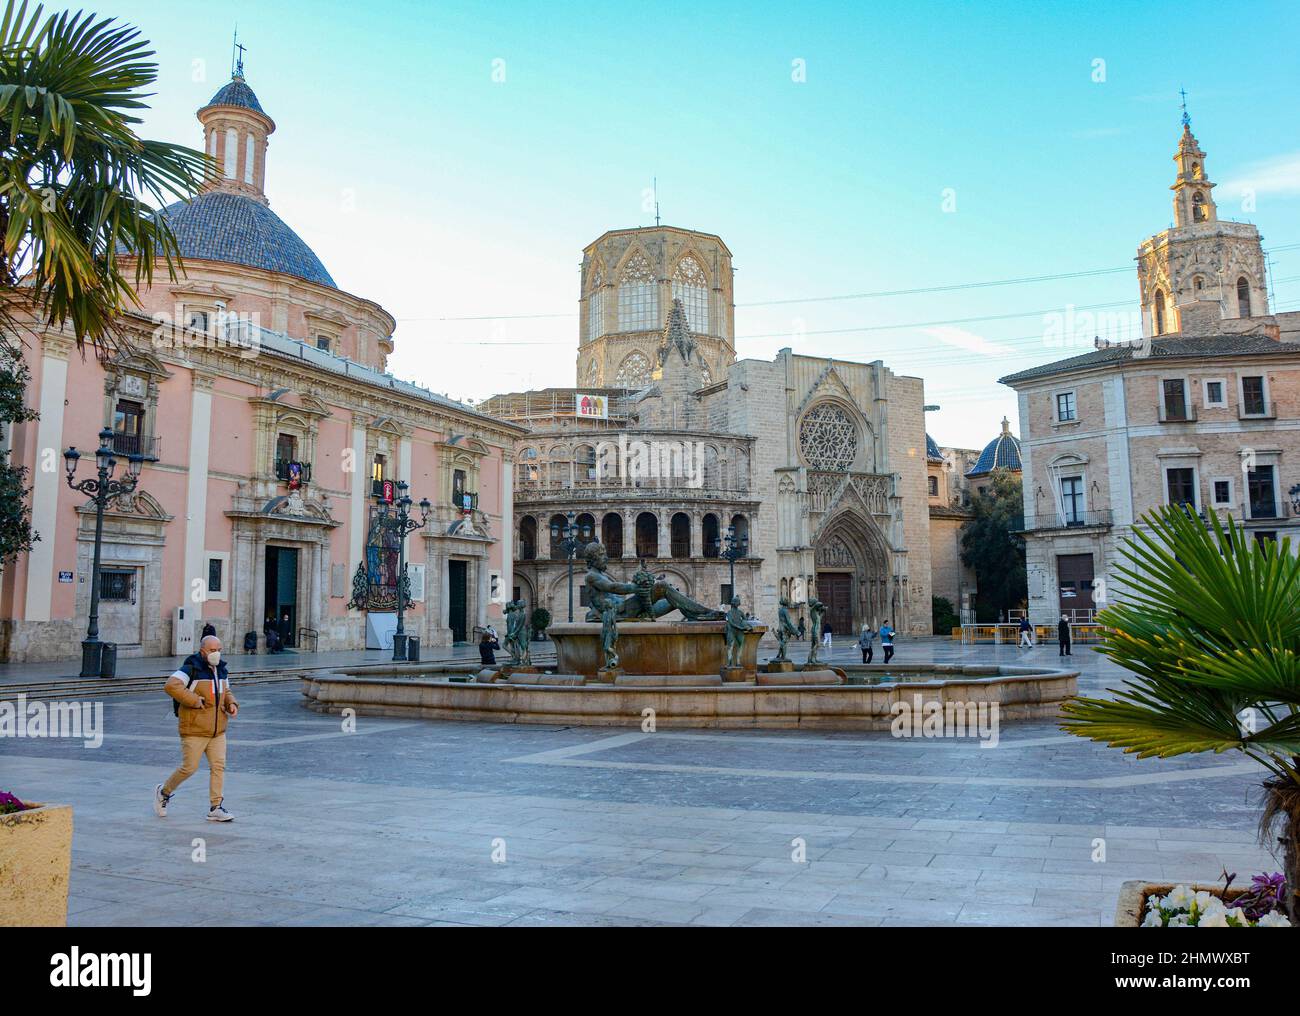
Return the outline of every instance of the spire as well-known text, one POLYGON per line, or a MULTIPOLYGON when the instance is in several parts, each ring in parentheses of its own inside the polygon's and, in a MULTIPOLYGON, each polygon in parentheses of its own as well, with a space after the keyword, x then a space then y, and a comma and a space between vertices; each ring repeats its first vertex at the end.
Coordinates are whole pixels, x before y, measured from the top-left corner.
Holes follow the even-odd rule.
POLYGON ((686 313, 681 299, 674 299, 663 332, 659 352, 659 361, 662 366, 670 352, 675 348, 683 360, 689 363, 697 345, 688 325, 686 313))
POLYGON ((1185 88, 1180 88, 1182 115, 1182 123, 1184 130, 1190 133, 1190 118, 1187 110, 1186 97, 1186 92, 1185 88))
POLYGON ((1205 155, 1191 130, 1190 117, 1187 111, 1185 90, 1179 89, 1182 100, 1182 132, 1174 159, 1178 169, 1175 181, 1171 188, 1174 192, 1174 221, 1176 228, 1217 221, 1217 210, 1212 194, 1215 184, 1209 180, 1205 168, 1205 155))

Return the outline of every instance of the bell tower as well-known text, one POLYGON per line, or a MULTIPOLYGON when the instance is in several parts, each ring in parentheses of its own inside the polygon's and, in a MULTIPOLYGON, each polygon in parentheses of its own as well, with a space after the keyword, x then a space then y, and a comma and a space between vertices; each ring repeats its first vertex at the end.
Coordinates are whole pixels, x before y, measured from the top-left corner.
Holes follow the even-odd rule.
POLYGON ((202 190, 218 190, 242 194, 269 205, 264 191, 266 153, 269 135, 275 131, 276 124, 263 110, 257 97, 244 79, 243 48, 236 43, 237 57, 233 62, 232 77, 196 115, 204 128, 205 153, 214 161, 202 190))
POLYGON ((1198 334, 1257 332, 1269 314, 1262 240, 1254 224, 1220 220, 1213 192, 1215 185, 1207 176, 1205 154, 1191 129, 1184 93, 1181 134, 1173 160, 1177 169, 1173 190, 1173 225, 1149 238, 1140 245, 1137 258, 1144 336, 1153 337, 1175 333, 1198 334))

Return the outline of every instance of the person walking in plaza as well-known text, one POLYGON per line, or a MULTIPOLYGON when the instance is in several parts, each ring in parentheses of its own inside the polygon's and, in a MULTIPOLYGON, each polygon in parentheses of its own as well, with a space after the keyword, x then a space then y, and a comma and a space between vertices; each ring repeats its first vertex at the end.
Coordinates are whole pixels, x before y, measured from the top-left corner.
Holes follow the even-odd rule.
POLYGON ((1058 626, 1059 655, 1062 657, 1067 656, 1071 656, 1071 645, 1072 641, 1070 624, 1066 615, 1062 614, 1058 626))
POLYGON ((888 619, 879 631, 879 635, 884 653, 884 663, 888 664, 891 660, 894 654, 894 639, 895 633, 890 623, 888 619))
POLYGON ((209 771, 209 821, 228 822, 234 817, 223 805, 223 788, 226 763, 226 732, 229 720, 238 715, 239 705, 230 689, 226 663, 221 660, 221 641, 213 635, 201 639, 199 651, 188 657, 166 682, 164 689, 175 701, 174 707, 181 744, 181 765, 154 791, 154 810, 159 817, 166 817, 169 802, 181 784, 197 771, 201 757, 207 756, 209 771))
POLYGON ((864 623, 858 641, 858 646, 862 652, 863 663, 868 664, 872 663, 873 657, 873 646, 876 636, 876 634, 868 623, 864 623))
POLYGON ((824 622, 822 630, 822 645, 829 649, 833 649, 833 630, 830 622, 824 622))
POLYGON ((797 638, 801 641, 805 639, 806 635, 806 627, 805 618, 801 616, 799 619, 797 631, 797 638))
POLYGON ((1023 616, 1020 620, 1019 625, 1019 641, 1018 648, 1034 648, 1033 634, 1034 634, 1033 628, 1027 616, 1023 616))

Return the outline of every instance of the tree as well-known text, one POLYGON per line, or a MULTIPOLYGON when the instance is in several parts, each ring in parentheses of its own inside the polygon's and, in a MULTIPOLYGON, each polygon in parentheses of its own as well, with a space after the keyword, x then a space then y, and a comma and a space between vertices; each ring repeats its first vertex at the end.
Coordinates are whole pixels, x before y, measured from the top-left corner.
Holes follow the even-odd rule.
POLYGON ((141 139, 133 129, 142 121, 132 113, 146 107, 144 89, 157 79, 157 65, 147 59, 154 55, 136 28, 94 15, 61 13, 43 19, 40 5, 28 17, 28 4, 8 0, 0 24, 0 275, 6 338, 13 344, 15 302, 56 329, 71 325, 79 350, 88 342, 98 347, 112 337, 117 316, 138 302, 136 287, 151 280, 160 257, 174 280, 179 262, 178 244, 165 220, 153 211, 171 196, 191 197, 201 182, 207 161, 203 154, 181 146, 141 139))
MULTIPOLYGON (((27 469, 11 464, 9 448, 0 450, 0 564, 8 564, 21 553, 28 551, 39 536, 32 532, 28 500, 27 469)), ((28 380, 28 370, 16 346, 0 343, 0 427, 7 432, 17 423, 35 420, 39 415, 25 404, 24 395, 28 380)))
POLYGON ((1022 484, 1018 475, 998 469, 992 474, 987 489, 971 499, 973 518, 964 524, 961 531, 961 557, 964 564, 974 569, 978 583, 977 614, 980 620, 991 621, 1000 619, 1006 610, 1020 606, 1027 598, 1024 539, 1018 532, 1023 517, 1022 484))
POLYGON ((545 639, 545 631, 550 626, 552 619, 551 613, 546 609, 542 607, 537 607, 532 612, 530 618, 531 627, 536 638, 541 639, 545 639))
POLYGON ((1238 750, 1267 769, 1260 838, 1278 837, 1288 886, 1288 915, 1293 925, 1300 924, 1300 699, 1300 560, 1293 554, 1289 540, 1261 545, 1229 518, 1225 525, 1212 511, 1206 521, 1177 505, 1145 515, 1121 550, 1127 563, 1114 568, 1126 585, 1121 599, 1098 615, 1103 628, 1101 652, 1134 674, 1111 699, 1077 698, 1063 705, 1064 730, 1146 758, 1238 750))
POLYGON ((960 620, 951 601, 944 597, 932 596, 932 629, 935 635, 948 635, 953 628, 960 625, 960 620))

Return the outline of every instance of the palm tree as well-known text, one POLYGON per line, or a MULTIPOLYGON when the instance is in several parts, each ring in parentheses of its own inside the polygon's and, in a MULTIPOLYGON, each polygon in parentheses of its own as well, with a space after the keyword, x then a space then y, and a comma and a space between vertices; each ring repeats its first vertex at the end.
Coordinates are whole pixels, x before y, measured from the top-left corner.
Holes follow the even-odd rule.
POLYGON ((188 148, 139 138, 134 130, 158 70, 146 41, 129 25, 83 13, 42 15, 43 8, 7 0, 0 26, 0 303, 6 318, 0 324, 14 327, 8 313, 14 297, 51 327, 71 326, 80 350, 89 342, 97 348, 112 338, 117 315, 137 303, 136 287, 151 280, 160 257, 173 279, 180 259, 176 241, 165 221, 153 213, 173 195, 191 197, 205 175, 206 157, 188 148))
POLYGON ((1126 589, 1122 600, 1098 615, 1105 629, 1100 651, 1135 674, 1111 699, 1077 698, 1065 704, 1063 730, 1145 757, 1238 750, 1267 769, 1260 838, 1278 837, 1288 887, 1289 918, 1300 924, 1300 802, 1300 560, 1292 553, 1290 540, 1260 544, 1229 518, 1224 523, 1212 512, 1204 519, 1177 505, 1146 514, 1121 551, 1129 564, 1116 567, 1126 589))

